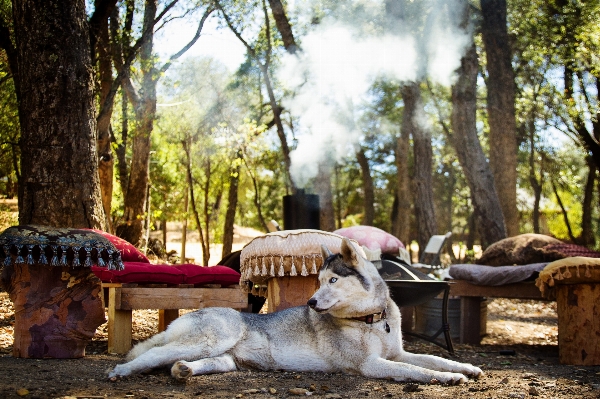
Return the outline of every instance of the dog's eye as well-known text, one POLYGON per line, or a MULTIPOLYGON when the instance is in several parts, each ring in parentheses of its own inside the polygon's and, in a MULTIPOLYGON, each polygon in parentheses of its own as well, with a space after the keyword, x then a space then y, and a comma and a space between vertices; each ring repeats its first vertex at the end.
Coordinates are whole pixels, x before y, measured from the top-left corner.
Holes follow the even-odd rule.
POLYGON ((337 281, 337 278, 333 277, 329 280, 329 283, 333 284, 334 283, 337 281))

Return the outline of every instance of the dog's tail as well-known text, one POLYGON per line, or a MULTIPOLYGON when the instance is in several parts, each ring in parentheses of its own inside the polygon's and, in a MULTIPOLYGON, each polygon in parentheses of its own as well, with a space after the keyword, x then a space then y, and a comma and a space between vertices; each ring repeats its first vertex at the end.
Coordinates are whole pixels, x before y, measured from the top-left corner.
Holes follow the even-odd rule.
POLYGON ((129 352, 126 357, 126 361, 128 362, 136 358, 140 355, 155 347, 165 345, 165 333, 164 331, 158 334, 157 334, 146 340, 135 345, 129 352))

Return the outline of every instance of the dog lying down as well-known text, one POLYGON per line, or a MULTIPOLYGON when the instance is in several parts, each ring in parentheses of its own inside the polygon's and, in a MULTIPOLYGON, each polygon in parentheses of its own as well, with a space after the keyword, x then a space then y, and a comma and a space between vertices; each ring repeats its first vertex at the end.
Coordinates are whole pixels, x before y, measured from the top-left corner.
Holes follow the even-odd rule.
POLYGON ((455 384, 467 381, 467 376, 477 377, 483 374, 478 367, 429 355, 414 354, 403 351, 399 308, 390 298, 387 286, 372 263, 363 258, 348 239, 343 239, 340 254, 333 254, 323 246, 322 250, 325 261, 319 273, 320 288, 308 302, 308 306, 300 306, 269 314, 241 313, 229 308, 207 308, 183 315, 171 323, 166 330, 135 346, 126 357, 127 363, 118 365, 109 373, 109 378, 133 374, 161 366, 173 364, 171 371, 173 377, 182 381, 194 375, 227 372, 246 369, 321 372, 341 372, 369 377, 426 383, 436 380, 442 383, 455 384))

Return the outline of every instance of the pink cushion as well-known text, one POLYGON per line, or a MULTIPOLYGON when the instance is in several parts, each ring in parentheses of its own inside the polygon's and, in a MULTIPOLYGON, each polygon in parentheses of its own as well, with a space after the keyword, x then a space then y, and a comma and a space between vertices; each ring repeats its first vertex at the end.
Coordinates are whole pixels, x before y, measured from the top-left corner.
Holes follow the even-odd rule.
POLYGON ((352 226, 334 231, 333 233, 356 240, 361 246, 364 246, 373 251, 380 249, 382 253, 397 254, 400 248, 405 248, 401 241, 394 236, 378 228, 370 226, 352 226))
POLYGON ((142 262, 124 262, 125 268, 119 271, 115 270, 108 270, 104 268, 96 267, 92 267, 92 271, 99 277, 102 282, 115 283, 150 283, 173 284, 183 284, 185 281, 186 274, 175 267, 168 265, 158 265, 142 262))
POLYGON ((219 284, 224 287, 239 283, 240 273, 226 266, 219 266, 205 267, 192 264, 184 264, 180 265, 174 265, 175 268, 181 271, 185 274, 185 284, 193 284, 196 286, 207 284, 219 284))
POLYGON ((119 250, 121 254, 121 258, 123 262, 137 262, 150 263, 149 259, 134 246, 127 241, 121 238, 100 230, 94 229, 84 229, 87 230, 91 230, 101 235, 107 239, 119 250))

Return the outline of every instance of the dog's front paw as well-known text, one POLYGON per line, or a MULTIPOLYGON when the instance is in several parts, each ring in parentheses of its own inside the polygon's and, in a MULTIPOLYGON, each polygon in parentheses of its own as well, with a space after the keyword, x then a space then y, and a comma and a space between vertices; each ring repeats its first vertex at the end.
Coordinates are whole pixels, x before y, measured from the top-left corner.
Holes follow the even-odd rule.
POLYGON ((470 377, 476 378, 476 379, 484 376, 485 374, 479 367, 468 365, 469 366, 467 371, 463 372, 470 377))
POLYGON ((443 372, 436 375, 435 379, 430 382, 433 383, 439 383, 451 385, 458 385, 467 382, 468 380, 466 376, 459 373, 443 372))
POLYGON ((108 373, 108 378, 112 380, 114 380, 119 377, 129 376, 130 372, 129 368, 124 365, 125 364, 121 364, 116 366, 113 370, 108 373))
POLYGON ((173 377, 179 381, 184 381, 191 377, 193 374, 192 370, 186 365, 181 361, 177 361, 173 366, 171 370, 172 377, 173 377))

